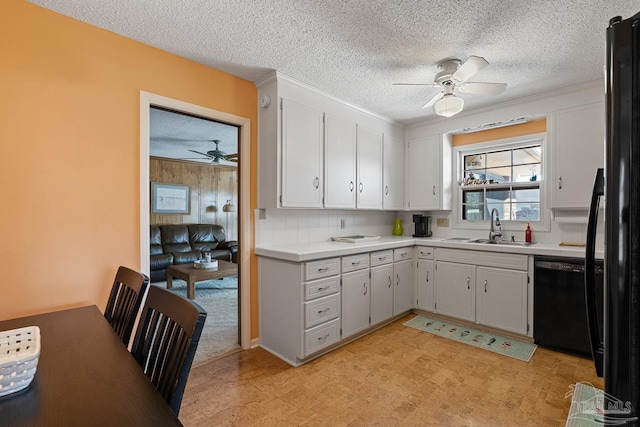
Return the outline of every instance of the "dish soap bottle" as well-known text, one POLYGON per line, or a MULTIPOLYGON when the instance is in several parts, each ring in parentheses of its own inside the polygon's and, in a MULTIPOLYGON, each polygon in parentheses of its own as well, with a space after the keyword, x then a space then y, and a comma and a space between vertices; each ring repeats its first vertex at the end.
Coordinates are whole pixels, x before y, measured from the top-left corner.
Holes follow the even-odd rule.
POLYGON ((531 243, 532 241, 532 231, 531 231, 529 223, 528 222, 525 232, 525 242, 527 243, 531 243))
POLYGON ((394 222, 394 224, 392 233, 393 235, 402 236, 403 234, 403 227, 402 220, 400 219, 396 219, 394 222))

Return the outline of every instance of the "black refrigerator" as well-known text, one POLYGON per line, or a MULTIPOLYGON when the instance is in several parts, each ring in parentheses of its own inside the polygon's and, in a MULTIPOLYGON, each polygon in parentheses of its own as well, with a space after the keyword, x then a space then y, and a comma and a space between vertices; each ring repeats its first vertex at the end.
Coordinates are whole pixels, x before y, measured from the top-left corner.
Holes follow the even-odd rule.
POLYGON ((605 90, 606 94, 605 163, 604 178, 600 169, 595 182, 587 232, 587 247, 585 265, 585 291, 592 351, 597 374, 604 377, 605 419, 607 425, 639 425, 640 407, 640 29, 640 13, 624 21, 621 17, 611 18, 606 34, 606 47, 605 90), (605 197, 604 202, 605 235, 604 240, 604 325, 598 325, 594 283, 594 258, 596 227, 599 200, 603 193, 605 197))

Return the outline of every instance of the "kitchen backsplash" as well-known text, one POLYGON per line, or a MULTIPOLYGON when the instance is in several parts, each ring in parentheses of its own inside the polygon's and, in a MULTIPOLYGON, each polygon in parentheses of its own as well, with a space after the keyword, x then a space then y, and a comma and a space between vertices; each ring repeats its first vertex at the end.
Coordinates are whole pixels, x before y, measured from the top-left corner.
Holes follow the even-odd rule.
MULTIPOLYGON (((359 211, 340 210, 264 209, 266 219, 260 219, 260 209, 255 209, 255 247, 325 241, 334 236, 343 236, 355 234, 378 235, 391 235, 394 219, 400 217, 403 221, 404 236, 412 236, 414 229, 411 212, 359 211), (340 227, 344 220, 344 228, 340 227)), ((551 232, 533 231, 533 241, 544 243, 574 242, 585 243, 587 224, 558 223, 551 221, 551 232)), ((445 212, 425 213, 432 216, 432 225, 433 237, 439 238, 458 237, 485 238, 488 234, 488 230, 468 230, 436 226, 436 218, 447 218, 452 225, 450 213, 445 212)), ((513 234, 517 240, 524 240, 524 226, 522 230, 504 230, 505 239, 513 234)), ((603 242, 604 228, 600 221, 598 228, 597 246, 601 246, 603 242)))

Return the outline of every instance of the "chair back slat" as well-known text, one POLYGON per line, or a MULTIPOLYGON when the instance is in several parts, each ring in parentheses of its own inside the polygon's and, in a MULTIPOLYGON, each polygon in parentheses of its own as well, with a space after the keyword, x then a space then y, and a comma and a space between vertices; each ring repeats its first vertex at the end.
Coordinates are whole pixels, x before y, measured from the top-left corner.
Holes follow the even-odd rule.
POLYGON ((207 314, 198 304, 170 291, 154 286, 150 286, 132 348, 132 354, 150 380, 169 405, 177 416, 188 377, 207 314))
POLYGON ((119 266, 110 294, 105 311, 104 315, 106 319, 126 346, 128 346, 136 319, 144 297, 149 284, 149 278, 143 274, 123 266, 119 266))

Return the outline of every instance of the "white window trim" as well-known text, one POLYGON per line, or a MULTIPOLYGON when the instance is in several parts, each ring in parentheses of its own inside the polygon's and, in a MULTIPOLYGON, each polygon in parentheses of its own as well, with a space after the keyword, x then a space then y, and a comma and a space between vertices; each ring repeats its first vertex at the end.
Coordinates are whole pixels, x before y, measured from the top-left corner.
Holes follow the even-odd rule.
MULTIPOLYGON (((489 230, 490 224, 489 220, 476 221, 462 220, 461 196, 462 192, 460 184, 462 165, 464 155, 473 152, 481 151, 485 149, 507 149, 529 144, 541 144, 542 154, 540 193, 540 221, 531 223, 531 229, 541 231, 550 231, 551 225, 548 209, 547 184, 549 180, 549 164, 546 132, 532 134, 453 147, 452 166, 452 212, 452 228, 464 230, 489 230)), ((525 228, 528 221, 501 220, 503 231, 521 232, 525 228)))

